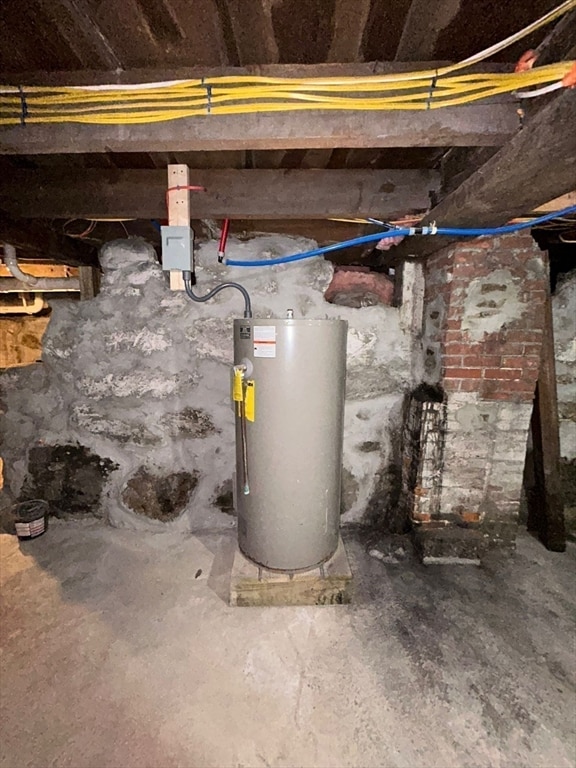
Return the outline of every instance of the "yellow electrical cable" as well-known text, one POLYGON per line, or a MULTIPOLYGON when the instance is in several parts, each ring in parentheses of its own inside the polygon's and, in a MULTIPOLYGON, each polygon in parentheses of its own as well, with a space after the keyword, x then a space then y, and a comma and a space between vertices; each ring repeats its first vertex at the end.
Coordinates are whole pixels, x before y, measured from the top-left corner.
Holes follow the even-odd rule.
MULTIPOLYGON (((448 78, 437 83, 434 89, 434 99, 437 100, 445 92, 471 94, 477 90, 493 88, 504 92, 560 80, 571 69, 571 62, 565 62, 520 73, 474 77, 468 83, 461 77, 456 79, 448 78)), ((213 92, 210 100, 211 104, 268 98, 299 98, 302 94, 307 98, 324 101, 343 97, 312 94, 307 88, 303 94, 293 88, 289 89, 239 89, 213 92)), ((193 96, 197 105, 207 105, 207 99, 205 94, 195 91, 188 93, 183 91, 174 96, 168 93, 147 96, 146 100, 134 94, 130 94, 129 99, 134 107, 150 106, 163 107, 177 106, 184 100, 189 104, 193 96)), ((87 104, 94 104, 96 109, 108 106, 126 106, 126 97, 117 101, 111 98, 89 98, 71 103, 55 97, 49 98, 44 97, 39 100, 32 98, 27 100, 28 109, 38 109, 51 108, 60 110, 66 107, 74 108, 76 103, 87 104)), ((391 90, 408 91, 425 86, 423 91, 413 94, 401 94, 403 98, 421 99, 429 97, 430 85, 414 81, 408 84, 402 84, 391 90)), ((20 114, 21 104, 20 98, 0 97, 0 109, 12 108, 16 113, 20 114)), ((365 98, 364 94, 381 92, 390 93, 390 89, 363 88, 354 92, 358 95, 344 97, 354 99, 359 103, 365 98)))
POLYGON ((309 110, 423 110, 462 105, 536 86, 553 86, 560 83, 575 62, 562 62, 532 69, 524 72, 452 74, 481 61, 528 35, 576 7, 576 0, 567 0, 555 9, 505 40, 461 62, 437 69, 408 73, 359 77, 289 79, 254 76, 229 76, 142 85, 78 86, 26 86, 23 92, 15 86, 0 87, 0 125, 16 125, 22 122, 22 99, 24 94, 26 109, 25 122, 46 124, 71 123, 110 125, 156 122, 212 114, 217 115, 309 110))
MULTIPOLYGON (((523 88, 559 82, 572 66, 570 62, 545 72, 534 70, 524 73, 516 73, 514 77, 492 77, 468 83, 441 82, 430 94, 430 87, 425 87, 415 92, 405 88, 395 93, 382 93, 378 98, 361 91, 351 95, 341 95, 301 92, 294 90, 258 90, 256 94, 243 89, 237 93, 212 94, 209 111, 215 114, 237 113, 258 113, 271 110, 271 104, 284 110, 297 107, 296 102, 310 102, 310 108, 336 109, 345 107, 358 110, 411 108, 416 109, 428 109, 470 103, 486 97, 507 93, 523 88)), ((146 100, 133 100, 129 105, 124 101, 106 100, 79 102, 72 104, 60 102, 57 97, 52 101, 44 99, 39 105, 33 99, 27 101, 28 113, 26 122, 61 122, 83 114, 109 115, 114 112, 117 122, 132 122, 135 117, 141 118, 145 110, 152 110, 155 117, 166 120, 179 117, 184 110, 194 109, 194 114, 207 114, 208 102, 204 95, 195 93, 186 95, 182 93, 172 99, 169 94, 146 100)), ((21 104, 19 99, 0 101, 0 123, 5 124, 16 124, 20 122, 21 104)))

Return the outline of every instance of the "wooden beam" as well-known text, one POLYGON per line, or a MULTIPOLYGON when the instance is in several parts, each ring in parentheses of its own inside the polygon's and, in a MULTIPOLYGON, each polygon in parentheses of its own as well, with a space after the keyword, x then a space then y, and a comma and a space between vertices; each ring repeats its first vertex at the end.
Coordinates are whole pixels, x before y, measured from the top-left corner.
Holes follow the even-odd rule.
POLYGON ((80 266, 79 271, 80 300, 89 300, 98 295, 100 288, 100 280, 101 274, 98 268, 88 266, 80 266))
MULTIPOLYGON (((4 79, 8 85, 36 86, 83 86, 103 84, 134 84, 174 80, 183 80, 229 76, 240 76, 251 75, 277 78, 346 77, 362 77, 373 75, 397 74, 439 68, 452 63, 446 59, 438 61, 419 61, 407 62, 383 61, 356 63, 278 64, 259 64, 240 66, 204 66, 149 68, 136 67, 128 69, 93 70, 85 69, 69 71, 26 71, 6 75, 4 79)), ((510 64, 482 64, 467 70, 471 72, 484 73, 510 72, 510 64)))
MULTIPOLYGON (((27 262, 25 266, 24 271, 29 275, 40 278, 56 278, 79 277, 79 267, 72 267, 62 264, 54 264, 39 262, 27 262)), ((0 277, 7 278, 13 277, 8 268, 2 263, 0 263, 0 277)))
MULTIPOLYGON (((369 233, 371 229, 370 225, 348 222, 337 222, 326 220, 309 219, 305 220, 298 219, 252 220, 232 220, 229 231, 240 239, 251 239, 262 233, 283 234, 296 237, 303 237, 313 239, 320 245, 324 245, 361 236, 369 233)), ((196 231, 201 231, 202 223, 193 220, 192 224, 196 231)), ((335 256, 344 252, 337 252, 335 256)))
POLYGON ((538 56, 535 66, 540 66, 562 60, 571 60, 576 54, 576 9, 561 18, 550 32, 536 49, 538 56))
POLYGON ((0 211, 0 243, 7 242, 17 249, 18 257, 21 251, 25 254, 32 254, 49 260, 74 266, 91 265, 98 265, 96 249, 80 241, 69 238, 57 231, 48 222, 14 219, 5 213, 0 211))
MULTIPOLYGON (((172 164, 168 166, 167 183, 167 209, 168 222, 169 226, 190 226, 191 215, 190 210, 190 190, 186 188, 190 184, 189 169, 187 165, 181 164, 172 164)), ((170 289, 183 291, 185 288, 181 271, 173 270, 169 274, 170 289)))
POLYGON ((333 21, 333 34, 328 56, 329 62, 354 62, 362 59, 362 41, 371 6, 371 0, 356 0, 352 3, 348 0, 336 0, 333 21))
POLYGON ((113 126, 64 124, 55 126, 40 124, 3 128, 0 132, 0 154, 25 154, 139 152, 217 151, 235 149, 298 149, 344 147, 485 146, 499 146, 512 137, 520 127, 513 100, 505 100, 500 103, 476 104, 430 111, 382 112, 317 111, 195 117, 145 125, 129 125, 113 126))
POLYGON ((440 199, 452 192, 471 176, 498 151, 498 147, 451 147, 441 160, 441 182, 440 199))
MULTIPOLYGON (((208 192, 194 194, 190 201, 190 218, 274 219, 283 218, 318 219, 335 216, 346 217, 372 216, 390 218, 413 212, 423 212, 429 207, 430 195, 439 189, 439 174, 429 170, 256 170, 236 170, 190 171, 190 183, 204 186, 208 192)), ((100 219, 108 217, 121 218, 161 219, 166 217, 166 176, 163 170, 84 169, 81 174, 61 172, 16 171, 0 180, 0 205, 13 215, 23 217, 100 219)))
MULTIPOLYGON (((533 210, 537 206, 572 190, 576 176, 576 139, 570 126, 576 125, 576 93, 567 88, 543 107, 519 133, 487 162, 427 214, 422 223, 436 222, 437 226, 456 227, 489 227, 501 225, 513 218, 533 210)), ((453 241, 449 238, 433 236, 406 240, 382 257, 382 263, 395 263, 407 257, 426 257, 453 241)))
POLYGON ((436 0, 432 8, 429 0, 412 0, 396 52, 395 59, 399 61, 423 60, 432 59, 440 36, 445 29, 456 16, 460 8, 461 0, 436 0))
POLYGON ((279 59, 279 53, 274 33, 270 3, 266 0, 226 0, 226 4, 232 29, 234 34, 240 65, 261 64, 277 63, 279 59))
MULTIPOLYGON (((491 158, 498 149, 494 147, 452 147, 442 159, 441 170, 442 178, 440 198, 453 191, 491 158)), ((536 50, 538 54, 537 66, 560 60, 574 58, 576 54, 576 10, 561 18, 536 50)), ((534 105, 524 105, 529 113, 532 113, 534 105)), ((536 103, 537 108, 541 107, 542 103, 536 103)), ((414 4, 419 0, 413 0, 414 4)), ((447 0, 448 4, 453 0, 447 0)))
POLYGON ((543 204, 539 205, 534 210, 535 215, 539 215, 576 205, 576 190, 570 192, 543 204))
POLYGON ((562 552, 566 550, 566 532, 559 471, 560 465, 560 445, 553 326, 551 297, 548 290, 544 311, 544 326, 541 365, 536 391, 531 427, 532 431, 532 456, 534 464, 534 473, 535 487, 528 495, 529 514, 528 519, 528 529, 537 532, 540 538, 547 548, 553 551, 562 552))
POLYGON ((39 0, 39 5, 46 17, 52 21, 70 49, 77 58, 81 66, 96 66, 101 65, 108 68, 122 68, 122 63, 91 14, 90 9, 85 0, 61 0, 57 3, 52 0, 39 0))

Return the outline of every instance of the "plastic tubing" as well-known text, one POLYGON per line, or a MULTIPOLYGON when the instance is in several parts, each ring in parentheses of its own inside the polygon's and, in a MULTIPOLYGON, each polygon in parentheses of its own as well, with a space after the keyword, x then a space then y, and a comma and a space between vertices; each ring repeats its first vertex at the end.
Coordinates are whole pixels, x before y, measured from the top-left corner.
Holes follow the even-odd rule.
POLYGON ((563 216, 576 213, 576 205, 524 222, 492 228, 438 228, 434 232, 430 231, 425 233, 420 230, 433 230, 431 226, 404 228, 395 228, 380 232, 351 239, 297 254, 269 259, 263 259, 247 261, 228 259, 224 262, 227 266, 246 267, 272 266, 299 261, 346 248, 378 241, 389 237, 406 236, 412 236, 422 234, 431 234, 462 237, 496 236, 531 228, 547 221, 563 216))
POLYGON ((234 282, 226 282, 217 286, 204 296, 199 296, 192 291, 192 273, 184 270, 183 275, 183 280, 185 288, 187 294, 193 301, 203 303, 211 299, 221 291, 227 288, 232 288, 236 289, 242 293, 245 304, 244 318, 252 318, 252 313, 251 300, 248 292, 241 284, 234 282))

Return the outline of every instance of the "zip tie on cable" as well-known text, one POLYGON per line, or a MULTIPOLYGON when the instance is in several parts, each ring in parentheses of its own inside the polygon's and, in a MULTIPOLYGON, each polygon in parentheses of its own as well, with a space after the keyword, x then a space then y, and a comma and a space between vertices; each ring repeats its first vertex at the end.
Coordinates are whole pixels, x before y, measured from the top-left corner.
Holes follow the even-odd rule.
POLYGON ((206 110, 207 108, 207 114, 210 114, 212 105, 211 101, 212 95, 212 85, 205 82, 205 78, 203 76, 201 79, 201 86, 205 88, 206 92, 207 102, 206 110))
POLYGON ((438 77, 439 76, 438 69, 436 69, 434 77, 432 78, 429 90, 428 97, 426 101, 426 110, 430 109, 431 102, 433 98, 435 88, 436 88, 438 77))
POLYGON ((418 234, 423 235, 433 235, 437 234, 438 230, 437 226, 436 225, 434 221, 430 226, 423 226, 418 233, 418 234))
POLYGON ((22 126, 26 126, 26 119, 28 116, 28 108, 25 94, 24 90, 22 86, 18 86, 21 108, 21 112, 20 121, 22 126))

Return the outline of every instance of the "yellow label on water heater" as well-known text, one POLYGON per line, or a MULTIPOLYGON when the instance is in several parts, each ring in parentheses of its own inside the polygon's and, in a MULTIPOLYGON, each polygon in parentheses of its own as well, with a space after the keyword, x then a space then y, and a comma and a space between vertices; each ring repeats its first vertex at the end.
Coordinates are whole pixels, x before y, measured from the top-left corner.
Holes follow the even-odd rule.
POLYGON ((248 380, 246 383, 245 401, 244 408, 245 416, 248 421, 253 422, 255 421, 255 384, 254 380, 248 380))
POLYGON ((232 398, 234 402, 242 402, 243 398, 243 371, 239 369, 234 369, 233 387, 232 398))

